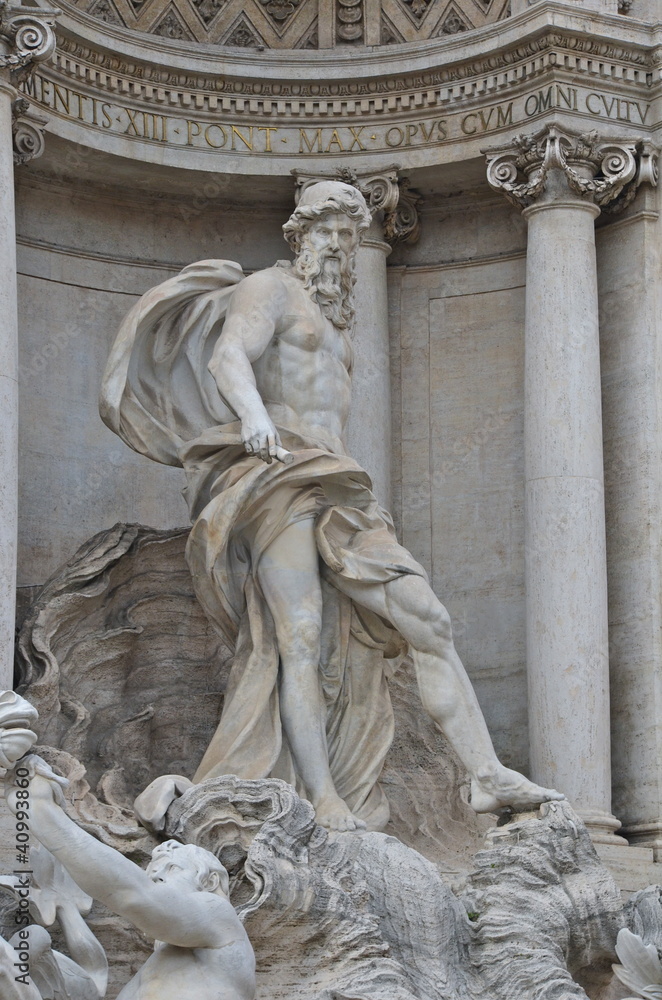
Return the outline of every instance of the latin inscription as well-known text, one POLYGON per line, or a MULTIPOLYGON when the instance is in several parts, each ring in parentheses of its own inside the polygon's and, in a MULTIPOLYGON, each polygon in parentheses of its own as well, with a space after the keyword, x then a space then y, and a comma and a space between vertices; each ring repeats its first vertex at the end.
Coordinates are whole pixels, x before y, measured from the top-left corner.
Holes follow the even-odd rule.
POLYGON ((576 87, 553 84, 507 101, 492 103, 476 109, 396 124, 387 121, 369 125, 293 126, 237 125, 226 121, 178 117, 120 105, 81 93, 36 74, 25 89, 29 96, 42 107, 62 117, 75 120, 91 127, 130 139, 210 151, 222 151, 246 155, 322 155, 363 153, 431 146, 468 137, 479 137, 533 121, 551 110, 574 112, 604 120, 635 125, 649 125, 651 116, 651 103, 576 87))

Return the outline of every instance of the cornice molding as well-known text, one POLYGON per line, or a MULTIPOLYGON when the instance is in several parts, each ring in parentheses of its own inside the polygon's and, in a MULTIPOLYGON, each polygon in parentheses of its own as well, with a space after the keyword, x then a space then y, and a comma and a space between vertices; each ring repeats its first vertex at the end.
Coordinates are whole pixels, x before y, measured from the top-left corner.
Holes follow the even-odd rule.
POLYGON ((224 112, 240 116, 301 117, 310 120, 310 116, 341 118, 446 106, 461 97, 467 99, 502 91, 506 82, 510 86, 538 78, 549 70, 564 70, 577 76, 649 88, 661 75, 655 71, 662 67, 662 47, 621 46, 595 38, 575 37, 550 25, 547 32, 486 57, 433 68, 423 73, 413 73, 368 80, 311 81, 273 80, 183 73, 171 68, 133 62, 100 48, 94 49, 66 36, 59 37, 58 50, 50 67, 53 77, 96 88, 103 94, 117 94, 168 108, 175 106, 215 111, 220 104, 224 112), (601 59, 600 67, 587 65, 587 56, 601 59), (508 81, 497 80, 497 74, 508 72, 508 81))

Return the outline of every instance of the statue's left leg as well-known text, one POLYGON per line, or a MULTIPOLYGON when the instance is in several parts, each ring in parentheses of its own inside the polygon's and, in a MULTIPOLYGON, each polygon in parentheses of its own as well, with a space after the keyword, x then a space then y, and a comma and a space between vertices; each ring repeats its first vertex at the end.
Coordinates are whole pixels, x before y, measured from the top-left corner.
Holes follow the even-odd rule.
POLYGON ((357 583, 343 579, 336 584, 355 601, 389 620, 412 647, 421 699, 424 707, 446 735, 471 776, 471 804, 477 812, 491 812, 507 806, 520 809, 563 797, 559 792, 539 786, 501 764, 496 755, 483 714, 468 676, 454 646, 450 616, 422 576, 404 575, 381 585, 357 583))

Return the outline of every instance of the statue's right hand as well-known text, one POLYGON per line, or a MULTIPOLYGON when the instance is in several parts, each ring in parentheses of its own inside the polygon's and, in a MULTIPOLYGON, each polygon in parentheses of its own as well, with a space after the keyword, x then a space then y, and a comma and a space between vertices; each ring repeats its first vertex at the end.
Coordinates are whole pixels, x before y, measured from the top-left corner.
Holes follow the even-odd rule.
POLYGON ((50 803, 54 802, 62 806, 66 805, 62 791, 69 783, 67 779, 56 774, 48 764, 37 755, 30 754, 17 761, 13 768, 7 772, 4 779, 5 787, 5 798, 10 810, 16 814, 17 810, 29 808, 26 804, 26 800, 30 802, 44 801, 50 803))
POLYGON ((281 444, 280 438, 275 426, 266 414, 256 418, 247 418, 242 421, 242 427, 241 436, 247 453, 258 457, 269 464, 273 461, 281 444))

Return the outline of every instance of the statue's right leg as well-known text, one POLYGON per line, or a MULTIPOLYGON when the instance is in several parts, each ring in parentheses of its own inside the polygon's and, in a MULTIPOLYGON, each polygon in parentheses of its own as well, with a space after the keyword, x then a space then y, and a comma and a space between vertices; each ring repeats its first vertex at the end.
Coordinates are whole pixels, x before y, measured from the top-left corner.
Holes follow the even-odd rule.
POLYGON ((296 769, 304 783, 315 809, 318 823, 331 829, 352 831, 365 825, 353 815, 336 791, 330 774, 325 725, 326 712, 319 674, 322 604, 318 553, 314 535, 314 516, 289 525, 267 548, 260 559, 257 576, 275 625, 281 668, 279 692, 281 720, 293 756, 296 769))

